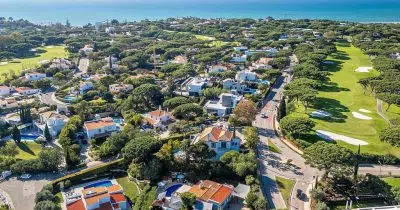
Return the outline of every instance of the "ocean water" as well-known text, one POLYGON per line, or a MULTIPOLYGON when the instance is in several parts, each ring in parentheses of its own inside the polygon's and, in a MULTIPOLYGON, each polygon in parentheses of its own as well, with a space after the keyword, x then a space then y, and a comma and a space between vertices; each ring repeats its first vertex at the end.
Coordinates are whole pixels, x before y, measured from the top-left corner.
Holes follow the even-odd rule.
POLYGON ((299 19, 303 18, 316 19, 327 19, 347 21, 366 22, 400 22, 400 0, 84 0, 0 0, 0 17, 5 17, 22 18, 30 20, 36 23, 47 23, 64 22, 68 19, 73 25, 80 25, 113 19, 133 21, 137 20, 148 19, 152 20, 159 19, 164 19, 170 17, 185 17, 189 16, 207 18, 264 18, 270 16, 279 19, 286 18, 299 19))

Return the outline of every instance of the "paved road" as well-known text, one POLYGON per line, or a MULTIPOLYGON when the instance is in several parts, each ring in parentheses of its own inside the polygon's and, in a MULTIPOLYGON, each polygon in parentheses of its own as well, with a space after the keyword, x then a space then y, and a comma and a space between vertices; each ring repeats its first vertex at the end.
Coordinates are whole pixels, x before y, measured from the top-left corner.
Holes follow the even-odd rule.
POLYGON ((382 106, 383 103, 382 100, 378 99, 376 99, 377 101, 377 113, 390 125, 392 125, 388 117, 383 113, 382 108, 383 104, 382 106))
POLYGON ((255 121, 255 126, 259 128, 261 143, 258 149, 261 176, 263 181, 263 189, 266 194, 269 203, 273 204, 272 208, 279 209, 306 209, 308 198, 300 200, 294 195, 291 199, 291 207, 287 207, 279 191, 276 186, 275 177, 280 176, 289 179, 297 180, 293 192, 295 192, 298 188, 304 192, 309 192, 307 190, 314 181, 315 176, 318 174, 318 170, 312 168, 304 163, 304 159, 298 154, 285 145, 275 133, 274 128, 274 118, 276 114, 276 109, 283 94, 283 88, 286 83, 285 81, 287 74, 278 78, 270 93, 265 100, 265 104, 261 112, 266 114, 267 118, 262 118, 258 114, 255 121), (276 146, 280 148, 282 152, 281 154, 273 153, 268 150, 268 139, 270 139, 276 146), (286 164, 289 159, 293 160, 290 165, 286 164))
POLYGON ((61 175, 59 174, 55 175, 51 174, 42 174, 38 175, 33 175, 31 179, 23 181, 13 177, 8 180, 4 181, 0 185, 0 189, 5 192, 11 197, 13 205, 15 210, 23 210, 34 209, 35 202, 34 201, 36 193, 40 191, 44 186, 61 175))

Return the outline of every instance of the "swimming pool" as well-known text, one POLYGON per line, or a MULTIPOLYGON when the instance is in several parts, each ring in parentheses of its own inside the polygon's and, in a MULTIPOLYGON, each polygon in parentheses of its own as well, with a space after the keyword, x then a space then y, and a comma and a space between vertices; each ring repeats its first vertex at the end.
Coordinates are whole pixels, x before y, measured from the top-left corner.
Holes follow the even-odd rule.
POLYGON ((40 135, 30 134, 22 134, 21 136, 20 134, 21 140, 22 141, 32 141, 36 140, 39 136, 40 135))
POLYGON ((120 124, 124 123, 124 119, 120 118, 113 118, 113 120, 116 124, 120 124))
POLYGON ((183 184, 177 184, 173 185, 167 188, 166 191, 166 197, 171 197, 172 194, 179 189, 182 185, 183 184))
POLYGON ((101 181, 97 182, 84 186, 84 190, 85 189, 96 187, 109 187, 113 185, 111 181, 109 180, 104 180, 106 181, 101 181))

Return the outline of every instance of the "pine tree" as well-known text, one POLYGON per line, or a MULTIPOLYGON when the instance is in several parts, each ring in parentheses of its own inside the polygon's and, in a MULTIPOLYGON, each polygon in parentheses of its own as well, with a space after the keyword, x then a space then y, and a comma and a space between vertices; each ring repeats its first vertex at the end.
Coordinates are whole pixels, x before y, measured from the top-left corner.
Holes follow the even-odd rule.
POLYGON ((44 135, 47 142, 51 142, 52 141, 52 137, 49 131, 48 125, 46 124, 44 132, 44 135))
POLYGON ((17 126, 15 124, 12 130, 12 136, 15 142, 19 143, 21 141, 21 137, 20 132, 17 126))

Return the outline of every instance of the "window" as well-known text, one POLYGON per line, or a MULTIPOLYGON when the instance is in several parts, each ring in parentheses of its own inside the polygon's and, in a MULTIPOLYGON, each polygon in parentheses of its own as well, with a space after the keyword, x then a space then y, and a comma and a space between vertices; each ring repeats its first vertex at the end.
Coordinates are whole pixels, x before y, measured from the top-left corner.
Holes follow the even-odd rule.
POLYGON ((226 146, 226 142, 221 142, 221 148, 224 148, 225 150, 226 146))
POLYGON ((211 147, 214 148, 216 148, 216 143, 211 143, 211 147))

